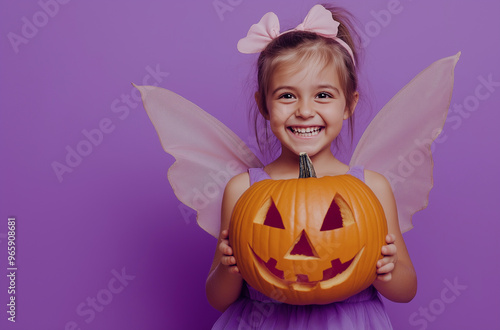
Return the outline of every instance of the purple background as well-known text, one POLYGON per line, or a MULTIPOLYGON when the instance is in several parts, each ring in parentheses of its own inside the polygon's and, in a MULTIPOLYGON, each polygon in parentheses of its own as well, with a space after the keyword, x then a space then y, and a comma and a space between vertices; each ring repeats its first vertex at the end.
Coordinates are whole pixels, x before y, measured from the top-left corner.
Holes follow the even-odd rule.
MULTIPOLYGON (((82 329, 122 329, 209 328, 220 314, 206 302, 204 285, 216 242, 196 225, 193 212, 182 213, 165 176, 173 158, 163 152, 155 132, 130 83, 141 84, 151 68, 163 72, 150 81, 181 94, 202 107, 237 132, 243 140, 250 141, 245 117, 250 91, 246 86, 255 57, 237 53, 236 43, 266 11, 276 11, 285 29, 297 25, 316 1, 213 0, 199 1, 72 1, 47 7, 52 16, 45 14, 39 2, 26 0, 2 4, 0 15, 0 144, 0 329, 71 329, 73 321, 82 329), (16 324, 7 321, 7 217, 17 217, 16 324), (65 165, 68 149, 78 148, 89 153, 58 179, 52 167, 54 161, 65 165), (92 147, 82 131, 95 132, 101 122, 105 131, 92 147), (105 303, 97 312, 86 304, 89 297, 105 303), (113 270, 127 273, 126 286, 115 280, 113 270), (25 38, 23 43, 13 47, 8 34, 25 38), (219 16, 213 4, 224 3, 229 8, 219 16), (35 20, 37 31, 28 27, 35 20)), ((380 14, 395 2, 387 0, 342 1, 357 17, 368 37, 362 77, 370 82, 369 98, 374 110, 380 108, 417 73, 435 60, 463 51, 457 67, 452 103, 470 109, 450 113, 456 120, 445 125, 445 141, 435 146, 435 186, 430 195, 430 207, 414 216, 415 228, 404 236, 419 276, 418 296, 409 304, 386 303, 395 329, 490 329, 500 324, 499 273, 500 230, 498 204, 500 193, 498 133, 500 91, 498 83, 489 90, 480 86, 480 77, 500 82, 499 3, 495 1, 403 0, 396 6, 398 13, 383 21, 380 14), (455 281, 460 287, 454 291, 446 288, 455 281)), ((376 110, 358 114, 357 138, 376 110)))

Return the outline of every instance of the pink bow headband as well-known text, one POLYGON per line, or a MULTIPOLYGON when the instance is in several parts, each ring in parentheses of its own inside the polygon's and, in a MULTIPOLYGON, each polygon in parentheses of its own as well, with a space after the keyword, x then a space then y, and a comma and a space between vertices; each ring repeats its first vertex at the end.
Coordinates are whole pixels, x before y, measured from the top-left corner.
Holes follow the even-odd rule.
POLYGON ((246 37, 239 40, 237 47, 241 53, 249 54, 262 52, 271 41, 281 35, 293 31, 306 31, 313 32, 324 37, 334 39, 348 51, 354 63, 354 56, 352 50, 347 43, 337 37, 339 23, 333 19, 331 12, 320 5, 315 5, 309 12, 302 23, 294 29, 280 33, 280 27, 278 17, 272 12, 266 13, 258 23, 251 26, 246 37))

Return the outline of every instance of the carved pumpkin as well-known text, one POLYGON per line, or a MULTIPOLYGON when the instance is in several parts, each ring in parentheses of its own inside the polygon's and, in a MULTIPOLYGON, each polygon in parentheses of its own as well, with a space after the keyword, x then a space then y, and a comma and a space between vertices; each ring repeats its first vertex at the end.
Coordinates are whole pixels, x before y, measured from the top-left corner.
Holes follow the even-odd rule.
POLYGON ((230 224, 229 237, 240 272, 245 281, 255 289, 274 299, 290 304, 302 305, 309 304, 324 304, 346 299, 371 285, 376 277, 376 263, 382 257, 381 248, 385 243, 387 232, 387 224, 382 206, 370 188, 360 180, 351 175, 329 176, 320 178, 305 177, 303 159, 310 161, 308 157, 301 156, 301 178, 288 180, 265 180, 255 183, 243 194, 235 205, 230 224))

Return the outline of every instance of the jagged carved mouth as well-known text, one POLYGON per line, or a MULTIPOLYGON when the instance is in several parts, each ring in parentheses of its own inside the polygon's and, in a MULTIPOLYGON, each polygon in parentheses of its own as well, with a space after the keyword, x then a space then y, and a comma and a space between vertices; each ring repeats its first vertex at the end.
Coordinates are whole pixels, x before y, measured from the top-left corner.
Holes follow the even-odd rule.
MULTIPOLYGON (((323 270, 323 278, 318 281, 310 281, 307 274, 295 274, 296 278, 295 283, 309 285, 317 285, 318 283, 328 281, 334 279, 337 275, 342 274, 347 270, 348 270, 351 265, 356 264, 364 249, 364 246, 354 257, 347 261, 342 263, 339 258, 331 260, 331 267, 323 270)), ((273 258, 269 258, 269 260, 265 261, 255 253, 255 251, 249 246, 252 253, 255 258, 256 263, 260 268, 265 270, 271 274, 276 278, 282 281, 287 281, 285 275, 285 271, 276 268, 277 260, 273 258)))

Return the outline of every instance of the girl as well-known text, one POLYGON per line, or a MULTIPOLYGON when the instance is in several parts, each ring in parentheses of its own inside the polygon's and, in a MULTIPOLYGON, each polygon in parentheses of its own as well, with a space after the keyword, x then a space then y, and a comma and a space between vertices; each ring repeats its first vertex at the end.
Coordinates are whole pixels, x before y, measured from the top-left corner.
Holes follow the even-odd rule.
POLYGON ((281 146, 281 153, 278 158, 263 168, 257 168, 233 177, 226 186, 222 204, 221 230, 216 251, 206 284, 206 294, 211 305, 224 313, 213 328, 284 328, 297 329, 306 328, 331 329, 392 329, 378 292, 394 302, 408 302, 415 296, 417 284, 414 270, 399 227, 394 197, 388 181, 380 174, 360 168, 350 168, 338 160, 331 151, 331 145, 340 133, 344 120, 351 120, 359 98, 356 68, 357 54, 352 35, 347 26, 347 14, 337 8, 327 8, 317 5, 310 11, 303 24, 292 30, 279 34, 279 26, 276 16, 272 13, 266 14, 259 24, 252 26, 246 38, 239 41, 238 48, 243 53, 260 52, 257 77, 258 87, 255 98, 260 114, 268 122, 272 132, 281 146), (228 240, 228 230, 231 214, 237 200, 252 183, 265 179, 290 179, 298 177, 299 155, 302 151, 308 153, 314 165, 318 177, 351 174, 364 181, 374 192, 383 206, 388 226, 387 245, 383 246, 381 252, 384 256, 377 264, 378 277, 371 287, 343 301, 326 305, 295 306, 274 301, 248 286, 239 274, 238 267, 228 240))

